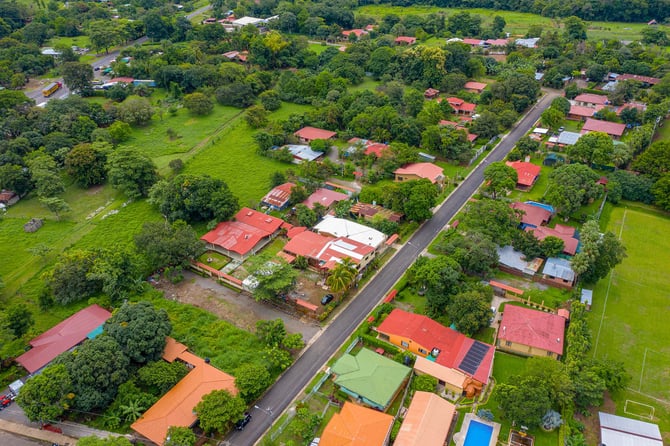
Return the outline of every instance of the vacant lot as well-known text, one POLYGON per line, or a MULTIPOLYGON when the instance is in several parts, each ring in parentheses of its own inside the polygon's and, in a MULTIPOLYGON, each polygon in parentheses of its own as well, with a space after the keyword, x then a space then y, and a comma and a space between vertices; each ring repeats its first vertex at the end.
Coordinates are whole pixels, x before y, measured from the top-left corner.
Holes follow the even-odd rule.
MULTIPOLYGON (((670 389, 668 382, 670 375, 670 332, 667 328, 668 300, 670 293, 670 283, 667 279, 667 270, 670 263, 670 241, 667 236, 670 226, 670 220, 667 216, 637 208, 617 207, 612 212, 606 227, 620 237, 627 249, 628 257, 614 271, 611 276, 599 282, 595 288, 590 323, 593 335, 595 356, 622 361, 632 378, 629 391, 622 395, 615 395, 614 399, 617 404, 617 414, 625 415, 624 408, 627 399, 655 407, 655 422, 659 422, 667 440, 670 436, 670 389)), ((644 407, 635 404, 634 411, 641 414, 644 407)), ((629 403, 629 413, 633 403, 629 403)))

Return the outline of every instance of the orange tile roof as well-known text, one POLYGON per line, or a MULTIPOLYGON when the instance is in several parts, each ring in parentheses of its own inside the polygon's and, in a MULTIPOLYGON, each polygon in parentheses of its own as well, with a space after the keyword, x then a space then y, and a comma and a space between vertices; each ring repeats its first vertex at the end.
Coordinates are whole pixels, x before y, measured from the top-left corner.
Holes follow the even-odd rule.
POLYGON ((443 169, 435 164, 429 163, 412 163, 414 164, 409 164, 397 169, 394 173, 397 175, 415 175, 421 178, 427 179, 434 183, 443 178, 443 169))
MULTIPOLYGON (((235 386, 235 378, 217 369, 195 355, 183 350, 175 359, 180 359, 195 367, 180 381, 157 402, 142 415, 130 428, 157 444, 162 445, 170 426, 190 427, 198 420, 193 408, 201 401, 202 397, 215 390, 227 390, 235 396, 238 392, 235 386)), ((166 346, 165 357, 169 353, 174 354, 173 348, 179 343, 175 341, 170 343, 170 347, 166 346)))
POLYGON ((393 446, 444 446, 455 412, 455 406, 451 403, 432 393, 417 391, 412 400, 393 446))
POLYGON ((506 165, 514 168, 517 172, 517 184, 524 186, 532 186, 541 172, 541 167, 531 163, 522 161, 507 161, 506 165))
POLYGON ((331 131, 308 126, 293 133, 300 138, 311 141, 317 139, 322 139, 327 140, 336 136, 336 132, 331 131))
POLYGON ((162 358, 167 362, 172 363, 176 359, 183 353, 188 349, 188 347, 180 343, 171 337, 166 337, 166 343, 162 358))
POLYGON ((341 411, 333 416, 321 436, 319 446, 380 446, 385 445, 388 438, 393 421, 393 416, 371 409, 366 408, 346 401, 341 411))
POLYGON ((483 91, 487 86, 487 85, 488 84, 474 81, 469 81, 464 84, 464 89, 469 90, 483 91))

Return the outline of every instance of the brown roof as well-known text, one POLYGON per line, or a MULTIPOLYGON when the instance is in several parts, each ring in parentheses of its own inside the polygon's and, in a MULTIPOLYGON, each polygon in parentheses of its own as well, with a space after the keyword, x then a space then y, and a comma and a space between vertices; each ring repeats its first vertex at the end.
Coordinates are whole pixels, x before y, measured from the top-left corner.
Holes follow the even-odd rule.
POLYGON ((433 393, 419 391, 415 393, 393 446, 443 446, 448 435, 456 410, 454 405, 433 393))
POLYGON ((521 223, 527 225, 538 227, 548 222, 552 216, 551 212, 541 207, 519 202, 515 202, 510 205, 513 209, 524 211, 524 214, 521 218, 521 223))
POLYGON ((622 136, 626 128, 625 124, 611 122, 588 118, 582 128, 581 134, 586 133, 590 131, 598 132, 602 132, 606 133, 611 136, 615 136, 619 137, 622 136))
POLYGON ((327 140, 336 136, 337 133, 335 132, 323 129, 307 126, 295 132, 294 135, 305 140, 310 141, 318 139, 322 139, 327 140))
POLYGON ((584 93, 575 97, 574 100, 577 102, 582 102, 600 105, 608 105, 609 101, 607 96, 590 93, 584 93))
POLYGON ((485 83, 477 82, 473 81, 469 81, 465 83, 464 88, 464 89, 469 90, 481 91, 485 89, 488 85, 485 83))
POLYGON ((662 80, 654 77, 638 75, 630 74, 622 74, 617 77, 617 81, 622 80, 620 81, 627 80, 634 80, 652 85, 659 83, 662 80))
POLYGON ((288 182, 275 187, 264 196, 261 202, 273 207, 281 208, 287 204, 290 198, 292 188, 296 186, 294 185, 296 184, 288 182))
POLYGON ((432 184, 443 178, 443 169, 435 164, 429 163, 412 163, 414 164, 409 164, 395 170, 394 173, 397 175, 413 175, 430 180, 432 184))
POLYGON ((332 417, 322 434, 320 438, 319 446, 381 446, 385 445, 388 439, 393 421, 393 416, 371 409, 366 408, 346 401, 341 411, 332 417))
MULTIPOLYGON (((226 390, 234 395, 238 394, 234 382, 236 378, 219 370, 187 351, 183 351, 175 358, 183 361, 195 367, 158 401, 141 416, 130 428, 157 444, 162 445, 165 439, 169 426, 189 427, 194 424, 197 419, 194 409, 204 396, 215 390, 226 390)), ((172 349, 174 345, 179 344, 175 340, 176 344, 170 343, 170 353, 166 350, 165 355, 174 353, 172 349)))

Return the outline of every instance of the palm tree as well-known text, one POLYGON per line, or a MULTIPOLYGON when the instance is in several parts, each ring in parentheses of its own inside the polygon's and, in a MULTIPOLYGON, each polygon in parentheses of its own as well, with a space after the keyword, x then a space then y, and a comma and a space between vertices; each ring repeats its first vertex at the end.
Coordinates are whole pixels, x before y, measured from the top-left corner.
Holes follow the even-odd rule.
POLYGON ((326 283, 334 293, 342 292, 348 289, 351 285, 356 276, 357 272, 356 264, 352 260, 351 258, 347 257, 340 262, 333 270, 326 280, 326 283))

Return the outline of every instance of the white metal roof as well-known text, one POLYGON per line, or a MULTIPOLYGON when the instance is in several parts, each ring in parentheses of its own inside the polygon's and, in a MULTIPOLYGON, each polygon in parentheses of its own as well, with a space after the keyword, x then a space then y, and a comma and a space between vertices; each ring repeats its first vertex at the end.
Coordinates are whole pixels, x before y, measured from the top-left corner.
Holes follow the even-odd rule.
POLYGON ((376 249, 386 240, 386 235, 381 232, 367 226, 345 219, 334 217, 326 217, 313 228, 319 233, 324 233, 339 237, 345 237, 366 245, 371 246, 376 249))
POLYGON ((654 424, 602 412, 599 412, 599 416, 601 428, 601 443, 605 446, 662 446, 663 443, 659 427, 654 424))

